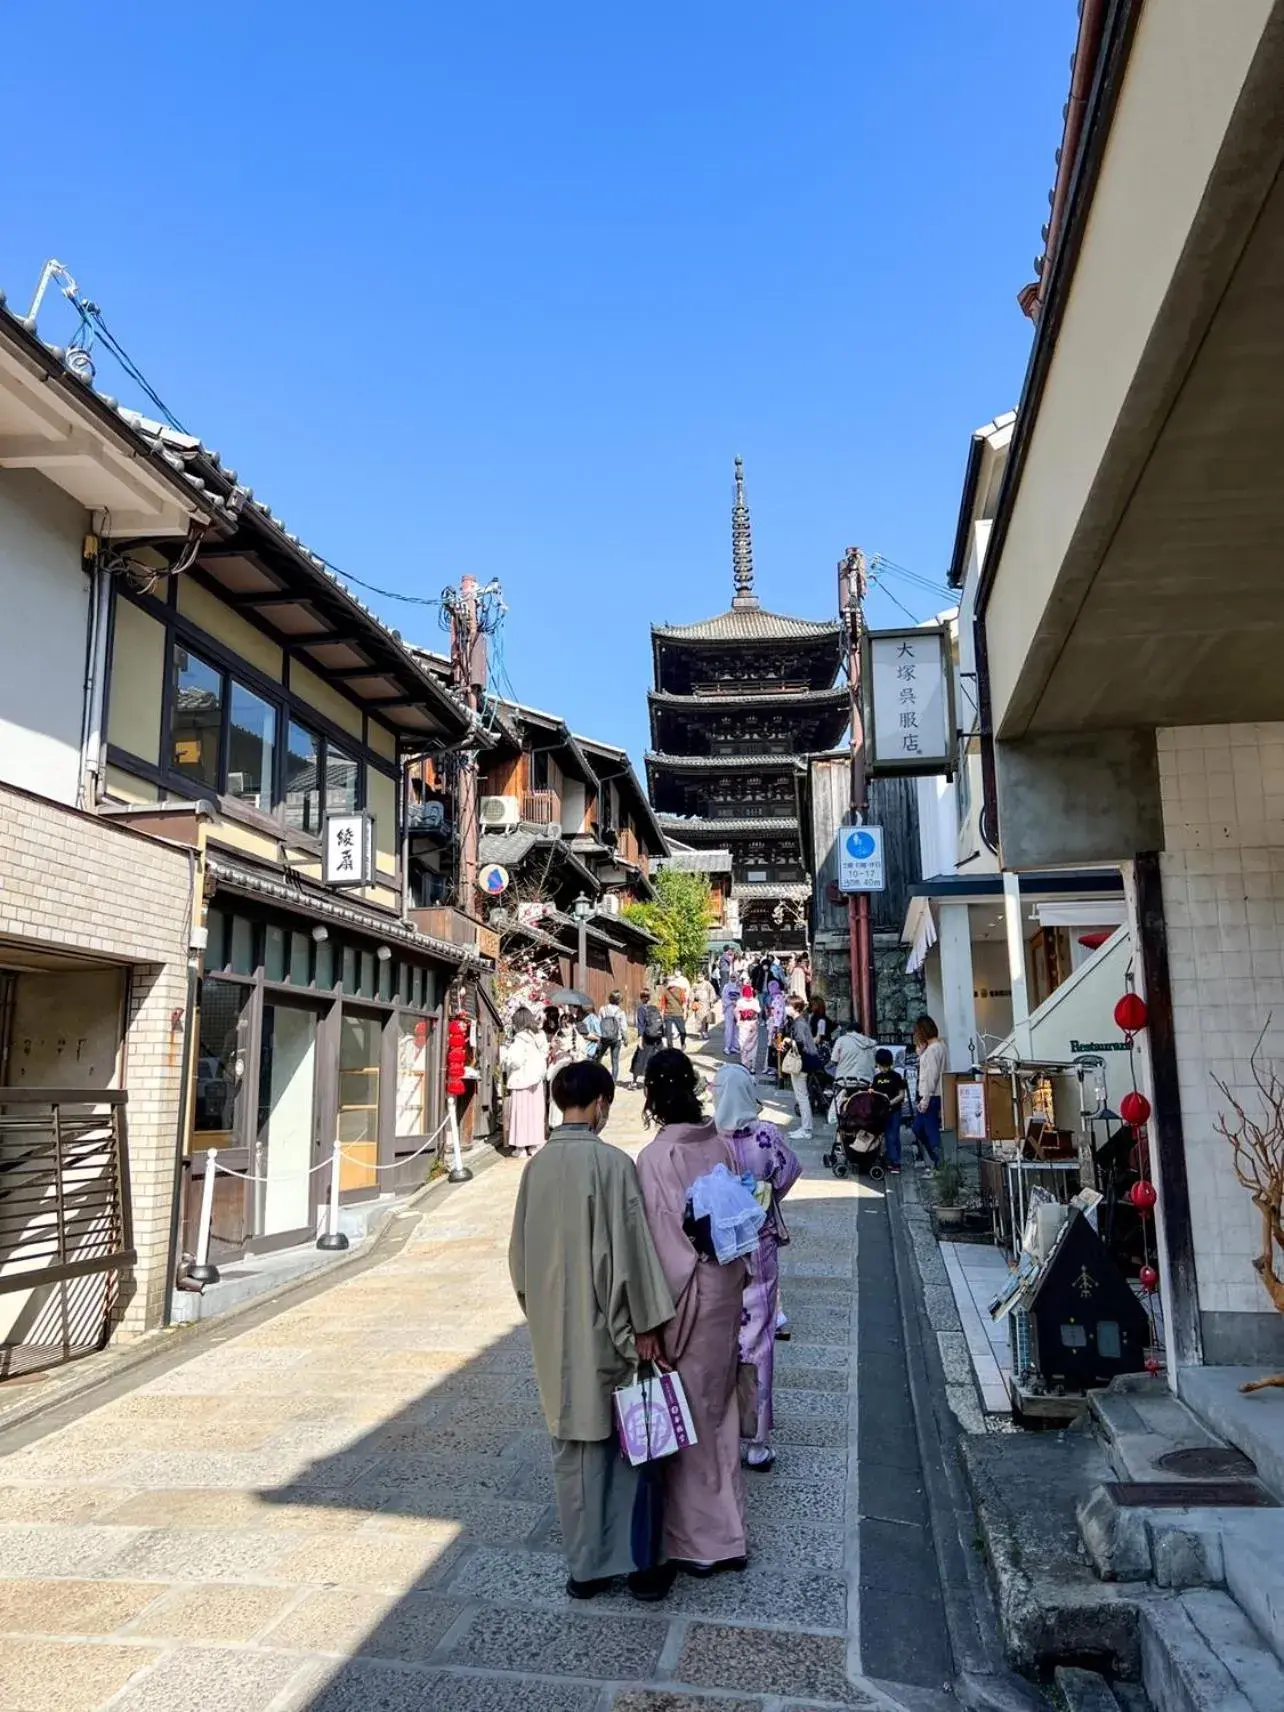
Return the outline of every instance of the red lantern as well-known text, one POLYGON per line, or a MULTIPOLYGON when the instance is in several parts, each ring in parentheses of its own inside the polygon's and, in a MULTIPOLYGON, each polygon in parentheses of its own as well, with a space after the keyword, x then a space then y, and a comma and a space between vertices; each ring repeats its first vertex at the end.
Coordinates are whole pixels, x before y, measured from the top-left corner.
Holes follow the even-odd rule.
POLYGON ((1129 991, 1119 1000, 1114 1010, 1114 1019, 1117 1026, 1127 1035, 1131 1036, 1145 1028, 1148 1020, 1148 1009, 1144 1000, 1136 992, 1129 991))
POLYGON ((1144 1214, 1153 1209, 1157 1201, 1157 1192, 1154 1184, 1145 1179, 1139 1179, 1129 1189, 1129 1199, 1134 1207, 1144 1214))
POLYGON ((1151 1105, 1147 1098, 1137 1090, 1132 1090, 1122 1097, 1119 1109, 1121 1119, 1135 1129, 1145 1124, 1151 1116, 1151 1105))
POLYGON ((1158 1287, 1159 1275, 1156 1269, 1150 1265, 1144 1265, 1141 1269, 1139 1275, 1139 1281, 1144 1291, 1152 1294, 1158 1287))
POLYGON ((1147 1357, 1144 1364, 1146 1372, 1152 1376, 1157 1376, 1161 1370, 1161 1364, 1158 1358, 1152 1355, 1147 1357))

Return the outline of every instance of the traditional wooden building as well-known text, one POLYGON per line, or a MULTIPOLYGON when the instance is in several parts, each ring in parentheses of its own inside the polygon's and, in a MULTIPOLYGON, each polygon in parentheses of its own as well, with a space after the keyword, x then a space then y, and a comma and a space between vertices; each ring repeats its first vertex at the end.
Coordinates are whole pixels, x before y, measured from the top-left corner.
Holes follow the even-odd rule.
POLYGON ((741 463, 737 458, 732 529, 734 595, 729 611, 689 625, 652 627, 655 689, 648 695, 653 748, 646 758, 650 795, 665 834, 674 843, 698 850, 730 850, 732 860, 731 899, 739 905, 742 944, 748 949, 807 945, 811 883, 806 854, 807 753, 832 749, 847 727, 849 704, 846 687, 835 683, 841 663, 841 632, 837 620, 809 620, 764 611, 755 594, 750 526, 741 463))

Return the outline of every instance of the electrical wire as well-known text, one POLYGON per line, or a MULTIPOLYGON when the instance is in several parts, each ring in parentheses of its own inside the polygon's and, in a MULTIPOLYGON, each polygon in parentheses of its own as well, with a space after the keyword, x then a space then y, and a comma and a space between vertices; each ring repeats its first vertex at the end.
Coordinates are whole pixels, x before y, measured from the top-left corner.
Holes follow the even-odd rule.
POLYGON ((917 626, 924 622, 915 615, 904 602, 903 602, 884 585, 871 577, 870 587, 872 592, 877 590, 895 605, 917 626))

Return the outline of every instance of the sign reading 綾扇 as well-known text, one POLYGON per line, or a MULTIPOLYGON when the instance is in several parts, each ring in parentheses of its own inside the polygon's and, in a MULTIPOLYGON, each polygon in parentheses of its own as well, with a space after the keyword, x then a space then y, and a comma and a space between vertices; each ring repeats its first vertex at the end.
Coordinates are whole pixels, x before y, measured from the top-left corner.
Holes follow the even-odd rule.
POLYGON ((324 820, 323 839, 323 880, 325 884, 337 887, 369 885, 373 879, 373 816, 363 813, 328 814, 324 820))
POLYGON ((952 653, 948 631, 942 626, 866 632, 862 640, 862 674, 867 770, 873 775, 953 773, 955 765, 955 731, 952 653))
POLYGON ((843 893, 877 892, 885 889, 884 835, 882 827, 860 825, 840 828, 838 835, 838 888, 843 893))

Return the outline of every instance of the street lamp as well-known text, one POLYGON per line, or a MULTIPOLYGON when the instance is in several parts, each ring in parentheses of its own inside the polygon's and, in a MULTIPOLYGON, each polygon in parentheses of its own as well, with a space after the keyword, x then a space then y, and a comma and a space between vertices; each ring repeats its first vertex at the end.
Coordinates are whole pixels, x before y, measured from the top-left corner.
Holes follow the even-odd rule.
POLYGON ((587 932, 587 922, 593 911, 594 906, 592 900, 582 892, 573 900, 572 909, 578 928, 577 986, 583 991, 587 991, 587 932))

